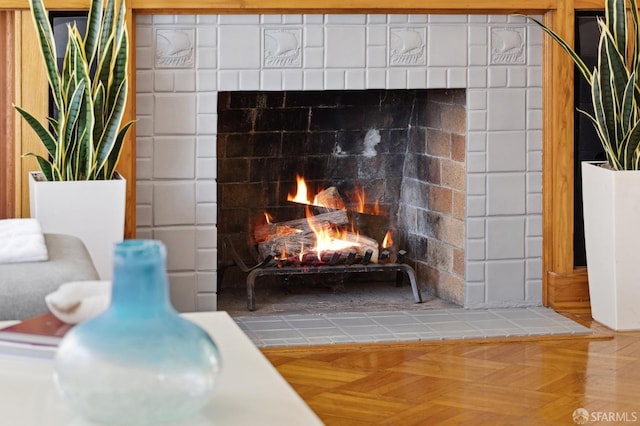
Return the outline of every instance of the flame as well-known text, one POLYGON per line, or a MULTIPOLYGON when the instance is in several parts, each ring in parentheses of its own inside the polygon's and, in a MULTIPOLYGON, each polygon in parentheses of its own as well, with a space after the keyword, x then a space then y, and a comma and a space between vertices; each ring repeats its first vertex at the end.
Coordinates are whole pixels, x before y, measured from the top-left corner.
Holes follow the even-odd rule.
POLYGON ((273 216, 269 214, 269 213, 265 211, 264 214, 265 219, 267 224, 271 224, 272 222, 273 216))
POLYGON ((297 193, 294 195, 288 194, 287 200, 299 203, 306 204, 313 204, 309 199, 307 192, 307 186, 305 181, 303 177, 296 175, 297 185, 297 193))
POLYGON ((361 245, 357 242, 346 240, 347 231, 342 231, 334 229, 329 226, 317 222, 307 206, 305 209, 307 221, 316 238, 316 246, 310 250, 317 252, 317 257, 320 261, 323 252, 334 252, 361 245))
POLYGON ((373 206, 367 205, 366 198, 366 192, 364 187, 356 187, 355 191, 351 195, 351 201, 355 204, 355 208, 358 213, 363 213, 375 215, 381 215, 386 216, 386 213, 380 208, 380 204, 379 200, 375 200, 373 206))
POLYGON ((388 248, 392 247, 394 243, 393 239, 392 230, 388 230, 383 240, 382 244, 382 248, 388 248))
POLYGON ((364 188, 361 187, 356 189, 357 209, 358 213, 364 213, 365 211, 366 200, 366 196, 364 188))
MULTIPOLYGON (((310 205, 321 207, 325 207, 333 209, 346 209, 341 199, 340 201, 341 205, 336 204, 332 205, 323 203, 318 200, 319 193, 311 195, 305 180, 301 175, 296 175, 297 185, 296 194, 288 193, 287 200, 301 204, 310 205)), ((380 203, 377 199, 373 205, 367 205, 366 198, 366 193, 364 187, 360 186, 356 186, 354 190, 349 195, 349 200, 353 209, 359 213, 363 213, 377 215, 387 215, 380 207, 380 203)))

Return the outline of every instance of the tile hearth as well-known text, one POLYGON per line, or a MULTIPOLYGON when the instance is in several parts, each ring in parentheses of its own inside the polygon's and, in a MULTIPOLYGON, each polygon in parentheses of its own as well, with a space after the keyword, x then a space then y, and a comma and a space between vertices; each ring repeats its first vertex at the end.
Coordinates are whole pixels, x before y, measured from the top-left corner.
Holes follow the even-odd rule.
POLYGON ((549 309, 539 307, 477 310, 458 309, 442 309, 414 311, 364 312, 253 316, 238 316, 233 319, 258 347, 270 347, 395 342, 428 341, 463 339, 479 339, 551 335, 586 335, 592 333, 589 329, 549 309))

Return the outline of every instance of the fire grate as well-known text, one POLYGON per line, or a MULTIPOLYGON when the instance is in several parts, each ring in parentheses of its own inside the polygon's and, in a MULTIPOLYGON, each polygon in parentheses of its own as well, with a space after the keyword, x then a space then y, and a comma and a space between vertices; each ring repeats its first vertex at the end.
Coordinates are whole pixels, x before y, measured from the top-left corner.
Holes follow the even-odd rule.
MULTIPOLYGON (((237 266, 244 272, 248 274, 246 280, 247 302, 247 308, 250 312, 255 310, 255 282, 258 277, 269 276, 284 276, 314 274, 333 274, 356 273, 387 272, 396 272, 396 286, 401 286, 406 276, 411 286, 414 298, 416 303, 422 303, 422 297, 416 281, 415 272, 410 265, 402 263, 370 263, 366 255, 360 259, 347 259, 345 264, 332 264, 330 259, 326 263, 296 266, 283 266, 271 256, 267 256, 259 263, 251 267, 247 266, 237 253, 230 239, 225 237, 223 241, 223 249, 231 255, 233 261, 229 264, 222 265, 218 281, 220 286, 224 272, 228 266, 237 266)), ((401 252, 398 257, 399 262, 404 257, 401 252)))

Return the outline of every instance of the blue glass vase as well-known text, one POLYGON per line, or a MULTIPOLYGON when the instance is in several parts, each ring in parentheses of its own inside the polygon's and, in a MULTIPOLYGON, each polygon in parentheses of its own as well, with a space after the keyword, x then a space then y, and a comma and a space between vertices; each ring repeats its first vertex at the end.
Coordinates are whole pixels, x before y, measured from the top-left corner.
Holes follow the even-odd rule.
POLYGON ((62 340, 54 361, 54 379, 63 397, 77 413, 86 419, 103 424, 152 425, 180 420, 196 413, 210 400, 221 365, 219 351, 210 336, 195 324, 179 316, 170 303, 166 270, 166 250, 161 242, 150 240, 127 240, 115 246, 112 298, 109 308, 98 316, 75 326, 62 340))

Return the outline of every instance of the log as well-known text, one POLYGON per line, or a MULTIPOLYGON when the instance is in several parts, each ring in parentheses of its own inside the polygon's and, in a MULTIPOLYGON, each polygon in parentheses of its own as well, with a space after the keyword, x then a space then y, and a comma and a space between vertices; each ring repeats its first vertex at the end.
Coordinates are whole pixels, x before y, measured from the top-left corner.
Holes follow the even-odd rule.
MULTIPOLYGON (((261 232, 262 240, 258 242, 258 250, 262 259, 271 254, 281 258, 299 257, 315 249, 317 238, 307 218, 272 224, 268 224, 268 233, 261 232)), ((340 252, 340 257, 347 258, 350 252, 355 252, 357 257, 363 258, 368 250, 372 253, 370 261, 377 263, 379 250, 377 240, 350 232, 345 232, 341 230, 350 223, 345 211, 335 211, 314 216, 311 220, 315 228, 328 230, 332 236, 343 235, 343 239, 347 241, 344 245, 336 250, 328 251, 330 258, 335 251, 340 252)), ((328 253, 324 253, 320 256, 324 257, 328 253)))
POLYGON ((319 192, 314 198, 314 205, 324 207, 329 209, 342 210, 346 210, 345 204, 337 189, 333 186, 319 192))
MULTIPOLYGON (((253 231, 254 242, 258 244, 267 241, 275 236, 285 234, 309 233, 313 232, 306 218, 274 223, 268 223, 264 222, 255 224, 253 231)), ((348 226, 350 221, 346 211, 331 211, 329 212, 320 214, 313 216, 314 223, 323 224, 330 224, 338 228, 342 228, 348 226)))
MULTIPOLYGON (((316 224, 322 225, 327 224, 340 228, 349 225, 350 221, 346 211, 342 210, 336 210, 319 214, 312 216, 311 220, 316 224)), ((301 230, 304 232, 311 231, 309 224, 309 220, 305 218, 276 223, 275 225, 294 228, 301 230)))

